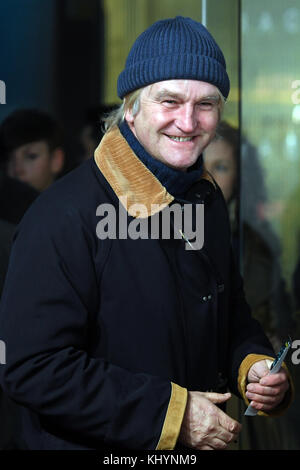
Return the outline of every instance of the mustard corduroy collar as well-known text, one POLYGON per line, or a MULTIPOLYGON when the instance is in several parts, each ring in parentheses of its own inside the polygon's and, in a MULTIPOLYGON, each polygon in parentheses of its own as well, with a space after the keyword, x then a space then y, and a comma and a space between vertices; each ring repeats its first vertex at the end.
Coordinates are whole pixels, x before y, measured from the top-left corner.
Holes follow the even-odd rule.
MULTIPOLYGON (((118 127, 114 127, 112 130, 105 134, 95 152, 94 156, 96 164, 129 214, 130 215, 136 217, 136 211, 137 205, 143 205, 146 209, 146 216, 151 216, 160 211, 174 200, 174 198, 136 155, 120 132, 118 127)), ((204 171, 202 177, 215 184, 207 171, 204 171)))

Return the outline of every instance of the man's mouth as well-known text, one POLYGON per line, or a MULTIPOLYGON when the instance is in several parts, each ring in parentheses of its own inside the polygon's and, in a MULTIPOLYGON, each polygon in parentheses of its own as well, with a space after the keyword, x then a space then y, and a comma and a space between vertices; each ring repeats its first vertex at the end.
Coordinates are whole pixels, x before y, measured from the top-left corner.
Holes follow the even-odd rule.
POLYGON ((192 141, 194 137, 192 136, 188 137, 184 137, 174 136, 168 135, 169 138, 174 141, 179 142, 185 142, 192 141))

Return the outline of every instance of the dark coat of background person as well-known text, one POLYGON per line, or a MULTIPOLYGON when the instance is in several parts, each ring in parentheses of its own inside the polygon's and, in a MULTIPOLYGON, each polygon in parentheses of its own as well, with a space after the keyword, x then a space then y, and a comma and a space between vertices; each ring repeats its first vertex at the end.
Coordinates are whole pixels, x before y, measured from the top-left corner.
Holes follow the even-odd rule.
MULTIPOLYGON (((7 271, 12 243, 17 224, 20 222, 24 214, 39 194, 37 191, 26 184, 18 181, 5 175, 4 170, 0 170, 0 300, 1 297, 7 271)), ((18 405, 7 396, 0 386, 0 450, 11 450, 21 448, 18 419, 20 415, 18 405)))
POLYGON ((15 230, 15 226, 0 218, 0 298, 3 287, 9 260, 10 253, 13 237, 15 230))
POLYGON ((26 211, 39 194, 35 189, 26 184, 12 178, 8 177, 5 173, 0 171, 0 218, 12 224, 18 224, 26 211))

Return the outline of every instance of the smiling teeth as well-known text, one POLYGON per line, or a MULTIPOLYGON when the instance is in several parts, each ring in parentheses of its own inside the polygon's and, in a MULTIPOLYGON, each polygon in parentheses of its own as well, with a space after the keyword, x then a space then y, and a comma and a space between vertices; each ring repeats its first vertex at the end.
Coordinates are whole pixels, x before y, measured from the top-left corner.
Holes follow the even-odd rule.
POLYGON ((194 138, 192 137, 183 137, 169 136, 169 138, 173 140, 179 142, 183 142, 190 141, 194 138))

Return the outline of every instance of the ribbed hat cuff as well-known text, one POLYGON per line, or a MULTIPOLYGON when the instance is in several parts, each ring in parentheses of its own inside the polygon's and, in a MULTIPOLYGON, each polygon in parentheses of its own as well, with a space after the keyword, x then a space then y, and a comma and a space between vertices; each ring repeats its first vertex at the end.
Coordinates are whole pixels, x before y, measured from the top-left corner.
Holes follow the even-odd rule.
POLYGON ((226 71, 218 61, 210 57, 193 54, 182 54, 176 54, 168 55, 164 57, 160 56, 137 63, 132 67, 128 67, 121 72, 118 81, 118 95, 121 99, 130 92, 153 83, 166 80, 177 79, 192 79, 210 83, 218 87, 224 97, 227 98, 230 86, 228 77, 226 71))

